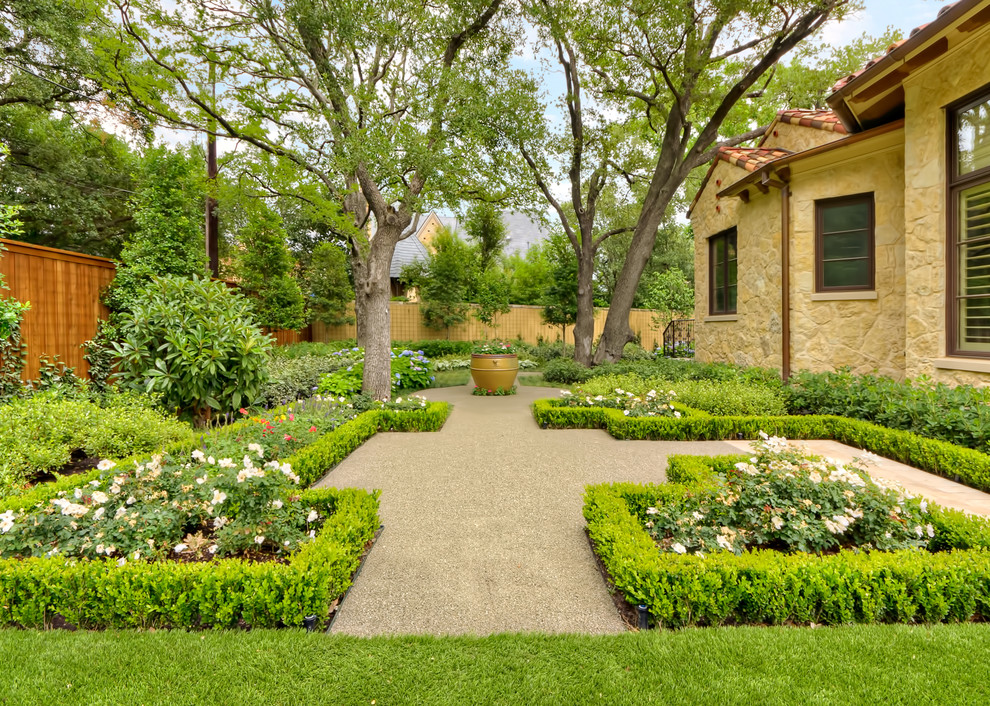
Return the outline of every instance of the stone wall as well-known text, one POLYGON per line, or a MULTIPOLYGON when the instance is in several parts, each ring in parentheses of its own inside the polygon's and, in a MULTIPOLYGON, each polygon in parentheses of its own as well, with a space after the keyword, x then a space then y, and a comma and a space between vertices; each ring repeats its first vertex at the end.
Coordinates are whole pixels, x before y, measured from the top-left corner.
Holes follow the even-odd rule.
POLYGON ((845 136, 841 133, 787 123, 778 123, 773 126, 773 130, 765 139, 761 146, 765 148, 772 148, 776 147, 794 152, 804 151, 828 143, 845 136))
POLYGON ((988 384, 990 375, 938 367, 954 364, 944 360, 946 349, 946 221, 947 195, 946 114, 944 106, 990 83, 987 61, 990 56, 990 28, 985 27, 975 32, 949 35, 950 48, 947 53, 905 79, 905 132, 906 154, 905 177, 907 198, 905 204, 906 278, 906 373, 910 377, 926 374, 941 382, 988 384))
POLYGON ((692 222, 695 234, 696 327, 696 357, 703 361, 729 361, 742 365, 781 368, 780 271, 780 195, 775 190, 744 205, 738 198, 716 199, 715 195, 718 190, 744 177, 747 171, 720 161, 692 213, 692 222), (736 317, 709 317, 709 272, 708 237, 733 226, 737 225, 738 269, 736 317))
POLYGON ((904 353, 905 309, 903 144, 900 132, 881 138, 886 147, 871 147, 866 154, 849 160, 840 157, 851 150, 846 147, 831 153, 840 164, 803 171, 799 163, 795 165, 791 186, 791 330, 792 370, 828 371, 847 365, 860 374, 875 372, 901 380, 905 373, 904 353), (875 200, 875 292, 852 292, 839 294, 815 294, 815 200, 872 192, 875 200))

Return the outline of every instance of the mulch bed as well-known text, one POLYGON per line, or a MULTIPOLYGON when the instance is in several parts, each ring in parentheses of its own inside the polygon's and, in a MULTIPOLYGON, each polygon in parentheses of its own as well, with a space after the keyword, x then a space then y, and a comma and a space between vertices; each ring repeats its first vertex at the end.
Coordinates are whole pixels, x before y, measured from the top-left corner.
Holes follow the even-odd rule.
POLYGON ((26 487, 29 487, 54 481, 63 476, 68 476, 87 473, 96 468, 102 458, 89 456, 81 449, 75 449, 70 456, 70 461, 59 469, 41 472, 36 475, 26 487))
POLYGON ((585 534, 599 571, 604 581, 618 613, 623 622, 630 631, 639 632, 638 624, 639 620, 637 608, 627 601, 621 591, 617 589, 609 573, 602 562, 597 552, 595 544, 585 528, 585 534))

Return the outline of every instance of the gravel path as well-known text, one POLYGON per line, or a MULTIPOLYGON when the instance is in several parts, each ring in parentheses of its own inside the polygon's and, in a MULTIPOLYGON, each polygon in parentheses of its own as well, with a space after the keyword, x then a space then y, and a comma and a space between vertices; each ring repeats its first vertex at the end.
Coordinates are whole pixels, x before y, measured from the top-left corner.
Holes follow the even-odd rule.
POLYGON ((427 398, 450 401, 456 406, 444 428, 438 433, 379 433, 320 481, 320 485, 382 489, 380 516, 385 528, 343 605, 333 628, 336 632, 366 636, 382 634, 488 634, 501 632, 612 633, 625 629, 599 574, 585 535, 581 511, 584 485, 609 481, 662 482, 668 453, 718 454, 737 451, 724 442, 675 442, 617 441, 601 430, 539 430, 528 407, 533 400, 558 395, 555 388, 520 387, 518 395, 507 397, 473 397, 468 386, 427 391, 427 398))

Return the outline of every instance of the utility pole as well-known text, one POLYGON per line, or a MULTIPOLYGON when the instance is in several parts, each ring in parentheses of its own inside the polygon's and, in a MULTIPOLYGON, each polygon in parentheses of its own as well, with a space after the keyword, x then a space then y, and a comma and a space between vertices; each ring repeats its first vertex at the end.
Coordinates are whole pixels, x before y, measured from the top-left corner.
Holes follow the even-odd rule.
MULTIPOLYGON (((208 191, 206 201, 205 243, 209 269, 213 278, 219 278, 218 236, 219 226, 218 203, 215 197, 216 189, 216 181, 218 172, 216 138, 216 121, 211 118, 208 122, 207 147, 207 185, 208 191)), ((215 110, 216 100, 215 66, 211 60, 209 68, 209 76, 212 99, 212 106, 215 110)))

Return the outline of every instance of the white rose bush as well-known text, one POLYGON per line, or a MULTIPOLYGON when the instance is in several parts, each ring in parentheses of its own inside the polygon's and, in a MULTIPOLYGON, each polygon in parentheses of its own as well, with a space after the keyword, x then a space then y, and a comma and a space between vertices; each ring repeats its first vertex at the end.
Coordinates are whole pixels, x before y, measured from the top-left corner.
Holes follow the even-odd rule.
POLYGON ((751 444, 755 455, 736 464, 730 471, 716 475, 713 484, 673 502, 646 509, 645 526, 663 552, 702 554, 724 551, 740 554, 749 549, 769 549, 787 552, 829 553, 842 549, 891 551, 926 547, 935 530, 926 520, 924 502, 896 489, 882 487, 867 475, 868 454, 846 466, 831 459, 813 456, 785 439, 763 435, 751 444))

